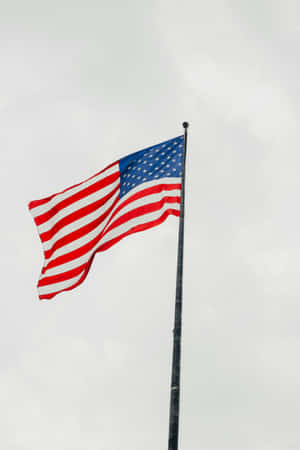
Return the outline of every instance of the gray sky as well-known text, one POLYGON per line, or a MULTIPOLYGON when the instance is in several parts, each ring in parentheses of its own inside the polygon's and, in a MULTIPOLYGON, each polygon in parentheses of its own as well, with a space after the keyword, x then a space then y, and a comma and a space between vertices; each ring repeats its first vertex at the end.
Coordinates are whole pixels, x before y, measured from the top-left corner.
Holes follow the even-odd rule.
POLYGON ((176 265, 177 219, 171 218, 158 228, 129 237, 95 259, 90 274, 82 285, 49 301, 38 302, 36 285, 42 262, 42 252, 37 232, 27 208, 28 201, 49 195, 84 179, 124 155, 181 134, 181 121, 190 120, 187 177, 183 357, 180 449, 195 450, 298 450, 300 446, 299 415, 300 411, 299 188, 299 139, 300 91, 299 87, 300 5, 297 0, 157 1, 12 1, 0 1, 0 125, 2 212, 2 285, 0 325, 0 448, 4 450, 154 450, 167 448, 170 371, 176 265))

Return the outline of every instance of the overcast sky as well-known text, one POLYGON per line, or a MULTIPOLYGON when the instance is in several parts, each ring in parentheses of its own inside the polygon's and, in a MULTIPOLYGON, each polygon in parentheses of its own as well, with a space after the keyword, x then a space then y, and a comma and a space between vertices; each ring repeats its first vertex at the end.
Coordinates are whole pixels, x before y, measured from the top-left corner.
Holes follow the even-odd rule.
POLYGON ((97 255, 86 281, 76 289, 59 295, 50 301, 38 301, 36 286, 43 260, 38 233, 27 209, 28 202, 54 193, 87 178, 120 157, 181 134, 184 119, 190 122, 187 168, 186 233, 184 280, 183 342, 180 450, 300 450, 300 376, 299 197, 300 35, 300 4, 298 0, 162 0, 152 1, 0 0, 0 160, 2 256, 1 260, 0 367, 0 450, 162 450, 167 448, 169 396, 178 221, 174 216, 157 228, 128 237, 108 251, 97 255))

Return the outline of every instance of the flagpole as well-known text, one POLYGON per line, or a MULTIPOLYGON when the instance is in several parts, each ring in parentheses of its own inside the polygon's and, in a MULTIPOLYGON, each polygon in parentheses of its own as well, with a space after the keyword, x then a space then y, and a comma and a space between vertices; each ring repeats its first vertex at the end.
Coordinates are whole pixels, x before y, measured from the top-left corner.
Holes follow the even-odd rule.
POLYGON ((177 267, 176 289, 175 312, 173 335, 173 345, 172 368, 171 382, 170 401, 169 429, 168 450, 178 450, 179 413, 180 393, 180 372, 181 350, 182 311, 182 295, 183 273, 183 260, 184 238, 184 211, 185 189, 185 168, 187 145, 187 130, 189 125, 188 122, 183 122, 184 136, 183 162, 181 192, 180 215, 178 242, 177 267))

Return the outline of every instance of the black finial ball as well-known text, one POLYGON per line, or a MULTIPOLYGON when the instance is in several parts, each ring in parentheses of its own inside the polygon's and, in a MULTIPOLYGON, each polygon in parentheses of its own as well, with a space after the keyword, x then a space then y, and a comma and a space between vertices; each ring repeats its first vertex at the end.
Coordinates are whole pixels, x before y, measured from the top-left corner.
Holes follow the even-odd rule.
POLYGON ((189 123, 187 122, 183 122, 182 126, 184 127, 182 128, 186 128, 185 129, 189 127, 189 123))

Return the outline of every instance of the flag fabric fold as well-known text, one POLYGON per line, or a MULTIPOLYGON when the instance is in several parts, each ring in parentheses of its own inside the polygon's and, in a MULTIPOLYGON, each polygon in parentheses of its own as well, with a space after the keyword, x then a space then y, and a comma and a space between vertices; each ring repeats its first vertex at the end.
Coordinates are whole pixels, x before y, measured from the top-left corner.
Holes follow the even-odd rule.
POLYGON ((81 284, 87 275, 95 254, 108 249, 128 235, 145 230, 160 224, 170 215, 179 216, 184 137, 180 136, 122 158, 88 179, 51 196, 29 203, 29 209, 35 221, 43 248, 45 258, 38 284, 39 299, 50 299, 61 292, 72 289, 81 284))

